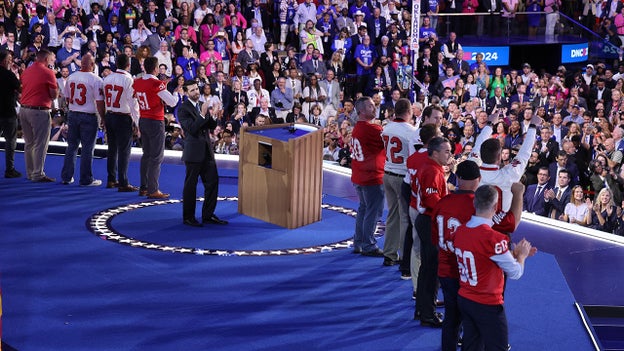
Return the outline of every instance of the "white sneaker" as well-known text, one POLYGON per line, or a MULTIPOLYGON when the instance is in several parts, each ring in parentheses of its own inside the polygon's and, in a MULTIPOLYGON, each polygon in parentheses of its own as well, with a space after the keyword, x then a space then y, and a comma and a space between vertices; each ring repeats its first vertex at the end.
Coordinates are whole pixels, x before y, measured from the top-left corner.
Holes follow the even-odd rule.
POLYGON ((61 181, 61 184, 66 185, 72 184, 74 182, 74 178, 73 177, 68 181, 61 181))
POLYGON ((83 186, 91 187, 100 186, 102 183, 102 181, 98 179, 94 179, 90 184, 80 185, 83 186))

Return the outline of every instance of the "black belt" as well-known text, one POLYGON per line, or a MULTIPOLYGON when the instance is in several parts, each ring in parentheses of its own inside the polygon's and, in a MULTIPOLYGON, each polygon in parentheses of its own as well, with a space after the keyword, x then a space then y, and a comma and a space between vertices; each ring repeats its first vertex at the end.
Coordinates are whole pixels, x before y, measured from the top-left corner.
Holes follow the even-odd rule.
POLYGON ((24 108, 36 110, 50 110, 50 108, 49 107, 37 106, 21 105, 22 108, 24 108))
POLYGON ((125 116, 130 116, 130 114, 118 112, 110 111, 106 113, 109 114, 116 115, 125 116))
POLYGON ((388 171, 384 171, 384 173, 391 176, 400 177, 402 178, 406 176, 404 175, 403 175, 395 173, 388 171))

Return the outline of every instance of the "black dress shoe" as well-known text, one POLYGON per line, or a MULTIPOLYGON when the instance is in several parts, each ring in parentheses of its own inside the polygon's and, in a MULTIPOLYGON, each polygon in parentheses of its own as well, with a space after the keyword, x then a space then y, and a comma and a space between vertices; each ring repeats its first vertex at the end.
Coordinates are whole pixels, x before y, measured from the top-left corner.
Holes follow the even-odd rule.
POLYGON ((10 169, 12 170, 5 171, 5 178, 19 178, 23 175, 21 173, 14 169, 10 169))
POLYGON ((401 263, 401 261, 399 260, 394 260, 388 257, 384 257, 383 265, 386 266, 393 266, 401 263))
POLYGON ((197 227, 202 227, 203 225, 203 224, 199 222, 194 218, 189 218, 191 219, 185 219, 183 220, 183 224, 190 226, 197 227))
POLYGON ((211 217, 207 219, 203 219, 203 223, 214 224, 224 225, 228 224, 228 221, 223 220, 219 219, 216 215, 212 215, 211 217))
POLYGON ((378 248, 371 251, 362 251, 361 255, 371 257, 384 257, 383 251, 378 248))
POLYGON ((444 305, 444 301, 440 300, 438 300, 436 299, 434 303, 436 307, 444 307, 445 303, 444 305))
POLYGON ((362 249, 360 248, 355 248, 354 246, 352 253, 355 254, 360 254, 362 253, 362 249))
POLYGON ((430 318, 420 318, 420 325, 435 328, 441 328, 442 326, 442 318, 437 314, 435 314, 434 317, 430 318))

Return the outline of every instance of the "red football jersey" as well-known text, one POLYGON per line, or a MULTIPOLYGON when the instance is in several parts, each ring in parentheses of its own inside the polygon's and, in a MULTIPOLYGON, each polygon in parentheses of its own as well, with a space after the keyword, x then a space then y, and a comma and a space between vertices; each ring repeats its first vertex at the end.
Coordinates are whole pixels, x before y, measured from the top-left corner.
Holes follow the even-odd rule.
POLYGON ((164 109, 165 105, 161 98, 158 95, 159 92, 166 90, 166 86, 164 82, 153 77, 145 78, 141 77, 134 80, 133 87, 135 91, 135 95, 139 103, 140 117, 155 120, 164 120, 164 109))
POLYGON ((383 180, 385 159, 385 150, 383 140, 381 135, 382 131, 382 127, 376 124, 370 123, 363 121, 358 121, 353 129, 351 145, 352 155, 352 164, 351 162, 352 174, 351 179, 353 183, 361 186, 378 185, 382 184, 383 180))
POLYGON ((410 198, 410 207, 417 209, 418 207, 418 197, 416 191, 416 183, 417 185, 416 177, 418 169, 428 158, 427 148, 422 147, 408 157, 407 164, 407 175, 409 178, 409 183, 412 190, 410 198))
POLYGON ((456 230, 453 242, 458 264, 460 276, 460 284, 459 295, 474 302, 487 305, 503 305, 503 286, 504 282, 503 271, 490 257, 508 252, 508 237, 492 229, 486 223, 473 228, 462 225, 456 230))
POLYGON ((453 244, 453 239, 456 231, 459 226, 466 223, 475 212, 473 203, 474 197, 474 192, 460 192, 458 193, 451 193, 440 200, 433 211, 432 242, 437 244, 439 248, 438 253, 438 276, 448 278, 459 278, 458 266, 453 244))
POLYGON ((415 184, 413 179, 412 182, 412 191, 418 195, 417 208, 419 213, 432 216, 434 208, 441 198, 447 195, 448 191, 443 169, 438 163, 429 157, 428 156, 417 170, 415 184))

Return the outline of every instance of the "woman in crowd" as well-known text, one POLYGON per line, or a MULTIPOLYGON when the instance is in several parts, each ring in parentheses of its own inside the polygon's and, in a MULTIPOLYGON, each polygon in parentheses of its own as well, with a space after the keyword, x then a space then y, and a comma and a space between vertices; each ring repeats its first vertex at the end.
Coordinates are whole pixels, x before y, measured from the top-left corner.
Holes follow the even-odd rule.
MULTIPOLYGON (((348 29, 345 27, 339 31, 334 39, 333 43, 331 48, 333 52, 339 54, 342 62, 344 62, 345 55, 351 50, 352 42, 350 36, 349 38, 348 29)), ((332 60, 333 62, 333 55, 332 60)))
MULTIPOLYGON (((304 101, 303 106, 302 113, 307 116, 311 114, 311 108, 313 105, 322 104, 325 100, 327 95, 323 87, 318 84, 318 78, 313 75, 308 78, 308 82, 307 86, 303 89, 302 96, 304 101)), ((312 121, 312 116, 310 116, 310 121, 312 121)))
POLYGON ((221 2, 217 2, 214 6, 213 11, 213 15, 215 24, 220 28, 224 28, 224 22, 225 14, 224 16, 223 6, 221 2))
POLYGON ((466 76, 466 80, 464 89, 469 92, 470 96, 470 98, 473 98, 478 96, 478 86, 475 81, 475 76, 471 73, 470 73, 466 76))
POLYGON ((239 131, 244 122, 248 120, 247 109, 247 105, 242 102, 235 105, 236 106, 234 111, 230 116, 229 120, 232 124, 234 133, 237 135, 239 131))
POLYGON ((184 78, 188 80, 193 79, 196 77, 197 68, 200 64, 197 58, 197 54, 188 46, 183 46, 182 51, 182 56, 177 58, 176 63, 182 67, 184 71, 184 78))
POLYGON ((219 33, 220 27, 215 23, 215 19, 213 14, 210 13, 205 15, 199 28, 199 42, 200 54, 207 50, 208 46, 208 42, 212 42, 215 38, 218 31, 219 33))
POLYGON ((580 127, 577 123, 573 122, 569 124, 568 128, 568 132, 563 138, 564 141, 572 141, 572 137, 576 135, 581 135, 581 131, 580 127))
POLYGON ((271 93, 277 86, 277 80, 281 75, 282 77, 281 67, 281 63, 277 60, 275 60, 272 65, 272 70, 269 72, 265 73, 266 86, 265 88, 271 93))
POLYGON ((494 93, 496 89, 500 87, 502 90, 502 96, 505 96, 505 90, 508 83, 507 79, 503 76, 503 72, 501 67, 496 67, 490 79, 489 86, 489 98, 494 97, 494 93))
POLYGON ((201 92, 205 85, 210 85, 210 81, 208 75, 207 77, 207 73, 206 66, 200 64, 197 69, 197 75, 195 79, 197 83, 200 90, 201 92))
POLYGON ((478 92, 484 89, 486 90, 489 88, 490 84, 490 77, 488 73, 486 68, 485 63, 482 62, 478 65, 477 70, 475 76, 475 82, 477 86, 477 92, 478 92))
POLYGON ((501 122, 496 123, 493 128, 494 132, 492 136, 492 138, 497 138, 501 143, 501 145, 504 145, 505 141, 508 131, 508 127, 506 123, 502 121, 499 121, 501 122))
POLYGON ((293 108, 292 112, 288 113, 286 119, 286 123, 295 123, 301 118, 305 119, 307 120, 306 116, 301 113, 302 109, 301 103, 295 102, 293 106, 293 108))
POLYGON ((344 82, 345 74, 343 66, 343 57, 340 52, 334 52, 331 57, 329 61, 327 63, 327 69, 333 69, 335 74, 335 79, 340 83, 344 82))
POLYGON ((235 106, 241 103, 242 103, 246 106, 245 107, 249 104, 249 100, 247 94, 242 88, 241 82, 238 80, 233 80, 232 83, 232 92, 231 96, 230 106, 235 106))
POLYGON ((460 78, 456 82, 456 83, 455 87, 453 91, 453 95, 460 108, 464 109, 466 102, 470 101, 470 93, 467 89, 466 91, 464 80, 460 78))
POLYGON ((579 185, 577 185, 572 188, 571 193, 571 198, 569 203, 565 207, 564 212, 560 219, 567 222, 583 226, 587 226, 590 222, 591 216, 590 210, 593 206, 590 199, 584 200, 584 195, 582 187, 579 185))
POLYGON ((614 203, 613 197, 610 190, 607 188, 603 188, 598 194, 595 199, 591 211, 591 218, 590 227, 604 232, 613 233, 617 225, 617 220, 621 213, 621 211, 614 203))
MULTIPOLYGON (((238 54, 243 50, 245 49, 245 40, 242 31, 238 31, 231 45, 232 57, 230 61, 230 62, 235 63, 237 63, 238 54)), ((230 67, 230 73, 229 71, 230 76, 234 76, 235 68, 238 66, 235 64, 231 64, 230 67)))
POLYGON ((401 57, 401 60, 397 70, 397 86, 400 92, 402 97, 408 97, 413 88, 413 68, 409 61, 410 61, 409 56, 405 55, 401 57))

